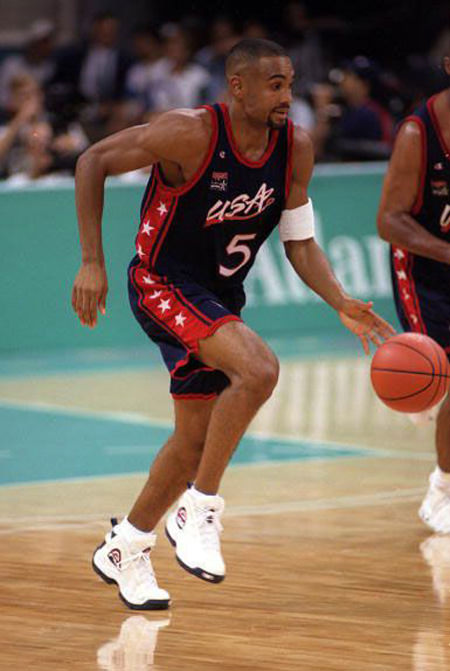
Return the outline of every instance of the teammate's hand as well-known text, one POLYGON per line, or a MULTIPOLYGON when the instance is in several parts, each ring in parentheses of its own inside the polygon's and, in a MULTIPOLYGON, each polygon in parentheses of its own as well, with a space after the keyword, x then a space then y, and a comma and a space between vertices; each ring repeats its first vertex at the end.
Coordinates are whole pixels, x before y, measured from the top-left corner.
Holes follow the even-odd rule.
POLYGON ((360 338, 363 347, 366 354, 370 354, 369 340, 377 346, 383 341, 395 334, 394 328, 372 310, 373 302, 365 303, 359 300, 350 298, 346 298, 339 313, 340 318, 343 324, 351 331, 360 338))
POLYGON ((106 271, 104 265, 98 262, 90 262, 82 264, 75 279, 72 292, 72 307, 77 314, 82 325, 94 328, 97 322, 97 309, 101 314, 105 314, 106 308, 105 306, 108 289, 108 285, 106 271))

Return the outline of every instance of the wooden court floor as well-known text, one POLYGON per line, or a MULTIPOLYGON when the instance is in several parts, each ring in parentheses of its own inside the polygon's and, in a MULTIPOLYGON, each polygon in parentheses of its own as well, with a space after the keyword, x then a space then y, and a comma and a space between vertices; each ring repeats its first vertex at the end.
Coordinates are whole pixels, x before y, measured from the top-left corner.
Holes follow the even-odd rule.
POLYGON ((107 529, 110 515, 125 515, 145 477, 146 439, 151 453, 163 432, 169 430, 171 415, 165 373, 159 368, 119 365, 72 370, 63 366, 45 371, 13 374, 10 369, 0 377, 0 468, 4 473, 0 490, 0 669, 142 671, 250 671, 279 669, 289 671, 447 671, 450 667, 450 537, 431 535, 416 516, 433 462, 433 426, 415 427, 407 419, 380 406, 368 383, 368 362, 361 357, 314 357, 283 360, 279 388, 249 429, 254 441, 241 444, 243 456, 228 469, 222 491, 226 501, 223 546, 228 572, 222 585, 209 585, 181 571, 161 530, 153 559, 160 584, 171 592, 173 604, 169 612, 141 613, 127 610, 112 588, 101 582, 90 569, 91 553, 107 529), (69 461, 74 453, 82 463, 69 461))

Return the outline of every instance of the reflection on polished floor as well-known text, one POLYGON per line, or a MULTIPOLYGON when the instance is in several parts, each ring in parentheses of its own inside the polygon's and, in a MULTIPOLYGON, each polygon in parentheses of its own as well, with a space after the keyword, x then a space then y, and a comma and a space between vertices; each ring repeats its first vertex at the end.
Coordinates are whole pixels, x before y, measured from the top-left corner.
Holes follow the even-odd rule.
POLYGON ((125 514, 145 477, 145 465, 172 418, 165 373, 158 367, 143 369, 132 365, 86 366, 72 372, 53 366, 33 376, 10 372, 0 377, 0 429, 5 439, 0 446, 0 471, 13 475, 13 484, 0 486, 0 537, 2 541, 0 584, 1 669, 19 665, 39 671, 97 671, 246 671, 282 669, 288 671, 442 671, 450 669, 450 537, 431 535, 416 516, 433 462, 433 425, 413 426, 406 417, 389 411, 376 400, 369 384, 368 361, 357 355, 327 358, 319 354, 302 359, 282 359, 282 373, 278 389, 251 426, 251 440, 242 445, 242 453, 226 473, 222 492, 227 502, 223 548, 229 574, 222 585, 209 585, 181 571, 160 528, 154 562, 160 584, 172 593, 173 605, 169 612, 141 613, 130 612, 116 597, 115 588, 103 584, 90 569, 90 553, 107 529, 109 516, 125 514), (79 453, 84 474, 71 479, 70 455, 79 453), (34 483, 30 481, 29 459, 36 459, 34 483), (102 467, 109 476, 99 477, 102 467))

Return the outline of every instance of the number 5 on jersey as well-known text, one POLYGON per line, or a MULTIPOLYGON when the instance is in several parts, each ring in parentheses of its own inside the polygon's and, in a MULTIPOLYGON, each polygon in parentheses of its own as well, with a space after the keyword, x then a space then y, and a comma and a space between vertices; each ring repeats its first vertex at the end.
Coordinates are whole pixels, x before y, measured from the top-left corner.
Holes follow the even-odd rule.
POLYGON ((256 233, 252 234, 239 234, 234 236, 226 249, 228 255, 240 254, 242 257, 239 264, 232 268, 228 268, 221 265, 219 267, 219 274, 225 277, 230 277, 245 265, 251 259, 251 250, 247 244, 240 244, 244 241, 252 240, 256 237, 256 233))

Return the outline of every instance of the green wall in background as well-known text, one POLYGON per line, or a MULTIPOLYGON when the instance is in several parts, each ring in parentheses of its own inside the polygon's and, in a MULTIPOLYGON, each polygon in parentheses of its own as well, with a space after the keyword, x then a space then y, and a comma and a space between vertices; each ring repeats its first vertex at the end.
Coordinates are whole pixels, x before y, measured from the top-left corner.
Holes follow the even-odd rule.
MULTIPOLYGON (((44 185, 20 188, 4 185, 0 186, 0 246, 2 254, 2 280, 0 292, 1 317, 0 352, 45 348, 142 345, 146 340, 129 309, 126 282, 126 269, 133 252, 133 243, 138 224, 140 200, 144 186, 114 182, 107 187, 104 221, 104 241, 110 287, 106 315, 95 330, 82 329, 72 312, 70 302, 71 285, 79 265, 80 255, 75 214, 73 186, 71 182, 56 186, 44 185)), ((341 166, 318 169, 310 187, 317 218, 317 237, 328 255, 339 278, 349 292, 359 297, 373 299, 377 310, 388 319, 395 321, 390 287, 387 245, 378 240, 375 228, 375 217, 381 186, 383 166, 341 166)), ((248 305, 244 314, 246 321, 264 335, 274 335, 288 332, 311 335, 332 329, 339 324, 335 313, 318 299, 290 272, 276 232, 261 251, 247 282, 248 305)))

